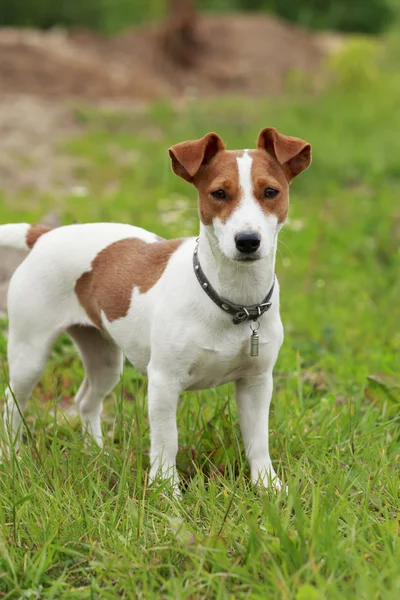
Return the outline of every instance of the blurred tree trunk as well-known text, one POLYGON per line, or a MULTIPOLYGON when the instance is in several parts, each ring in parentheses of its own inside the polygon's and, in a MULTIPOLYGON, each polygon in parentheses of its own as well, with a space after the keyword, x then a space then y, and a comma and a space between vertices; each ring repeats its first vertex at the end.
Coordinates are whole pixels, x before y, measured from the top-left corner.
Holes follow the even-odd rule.
POLYGON ((196 5, 196 0, 168 0, 168 14, 167 21, 163 37, 163 49, 172 62, 184 68, 190 68, 196 63, 196 56, 200 48, 200 44, 197 33, 198 15, 196 5))

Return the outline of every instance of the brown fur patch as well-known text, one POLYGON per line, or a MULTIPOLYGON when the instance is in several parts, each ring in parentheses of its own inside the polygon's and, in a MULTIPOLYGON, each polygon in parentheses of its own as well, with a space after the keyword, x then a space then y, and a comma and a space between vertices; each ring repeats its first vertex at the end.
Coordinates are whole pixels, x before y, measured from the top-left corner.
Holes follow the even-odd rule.
POLYGON ((211 225, 214 219, 218 217, 222 222, 226 222, 231 214, 237 207, 240 202, 241 196, 241 189, 239 185, 239 176, 237 158, 243 155, 243 151, 220 151, 213 159, 210 163, 202 166, 194 178, 193 182, 199 193, 199 212, 201 220, 205 225, 211 225), (216 200, 210 194, 220 188, 224 190, 227 196, 225 200, 216 200))
POLYGON ((93 261, 91 270, 82 274, 75 284, 75 291, 80 303, 91 320, 98 328, 102 328, 101 312, 102 310, 110 322, 126 316, 129 310, 133 288, 138 287, 141 293, 145 293, 155 285, 162 275, 172 254, 176 251, 183 241, 182 239, 166 240, 148 243, 136 238, 128 238, 116 242, 105 248, 99 253, 93 261))
POLYGON ((260 205, 265 214, 272 214, 276 215, 279 224, 283 223, 286 219, 289 206, 289 184, 284 170, 277 160, 263 150, 255 150, 248 153, 253 158, 251 174, 253 185, 253 190, 254 196, 260 205), (279 190, 279 194, 273 199, 268 199, 264 197, 265 189, 269 187, 279 190))
MULTIPOLYGON (((218 153, 210 163, 201 167, 193 182, 199 192, 199 210, 201 221, 206 225, 211 225, 214 219, 218 218, 225 223, 239 204, 242 196, 242 190, 239 184, 239 175, 237 159, 243 155, 245 151, 223 151, 218 153), (223 200, 216 200, 209 194, 220 188, 225 191, 227 198, 223 200)), ((286 219, 289 200, 289 185, 284 169, 275 158, 263 150, 250 150, 249 155, 253 158, 251 177, 252 175, 254 196, 266 214, 275 214, 280 224, 286 219), (280 193, 275 199, 268 199, 264 198, 264 192, 267 187, 278 189, 280 193)))
POLYGON ((44 234, 52 230, 52 228, 44 225, 32 225, 29 229, 26 235, 26 243, 29 248, 32 249, 38 239, 44 234))

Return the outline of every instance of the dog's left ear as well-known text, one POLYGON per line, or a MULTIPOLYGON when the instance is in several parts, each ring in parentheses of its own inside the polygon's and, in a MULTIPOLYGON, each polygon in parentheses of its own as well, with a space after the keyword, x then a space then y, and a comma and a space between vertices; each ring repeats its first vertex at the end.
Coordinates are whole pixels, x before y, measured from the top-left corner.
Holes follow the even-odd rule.
POLYGON ((225 149, 225 145, 219 136, 214 133, 208 133, 202 138, 198 140, 182 142, 175 145, 168 149, 174 173, 189 182, 193 184, 193 179, 199 170, 202 164, 206 164, 220 151, 225 149))
POLYGON ((257 147, 266 151, 274 157, 284 169, 290 181, 304 170, 307 169, 311 162, 311 145, 301 139, 280 134, 275 128, 265 128, 260 132, 257 147))

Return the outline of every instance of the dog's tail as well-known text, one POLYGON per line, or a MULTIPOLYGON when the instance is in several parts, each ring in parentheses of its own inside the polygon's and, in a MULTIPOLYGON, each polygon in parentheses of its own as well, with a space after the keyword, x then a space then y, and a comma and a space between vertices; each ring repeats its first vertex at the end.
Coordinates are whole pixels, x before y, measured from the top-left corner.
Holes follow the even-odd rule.
POLYGON ((38 239, 44 234, 50 231, 53 228, 43 225, 32 225, 25 223, 19 224, 10 224, 0 225, 0 247, 6 247, 24 250, 28 250, 32 249, 38 239))

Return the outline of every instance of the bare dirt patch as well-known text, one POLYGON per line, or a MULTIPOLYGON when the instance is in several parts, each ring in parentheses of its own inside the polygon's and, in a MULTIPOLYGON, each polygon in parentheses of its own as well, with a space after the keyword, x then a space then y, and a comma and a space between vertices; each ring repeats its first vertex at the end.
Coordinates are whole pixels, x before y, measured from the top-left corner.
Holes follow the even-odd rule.
POLYGON ((62 30, 43 32, 28 30, 0 29, 0 93, 26 93, 49 97, 110 98, 131 98, 146 100, 166 96, 181 95, 189 91, 200 96, 227 93, 238 93, 258 96, 281 91, 290 72, 296 70, 309 74, 315 73, 327 51, 317 34, 266 15, 201 15, 197 28, 198 51, 190 62, 190 68, 171 63, 167 58, 162 44, 164 29, 162 24, 137 28, 118 37, 111 38, 88 32, 69 32, 62 30))
POLYGON ((80 131, 71 107, 65 102, 52 102, 47 99, 20 95, 14 96, 0 97, 0 137, 1 141, 0 160, 0 188, 12 196, 20 191, 39 193, 56 191, 57 188, 74 185, 71 173, 71 159, 59 152, 59 145, 67 139, 76 135, 80 131))

